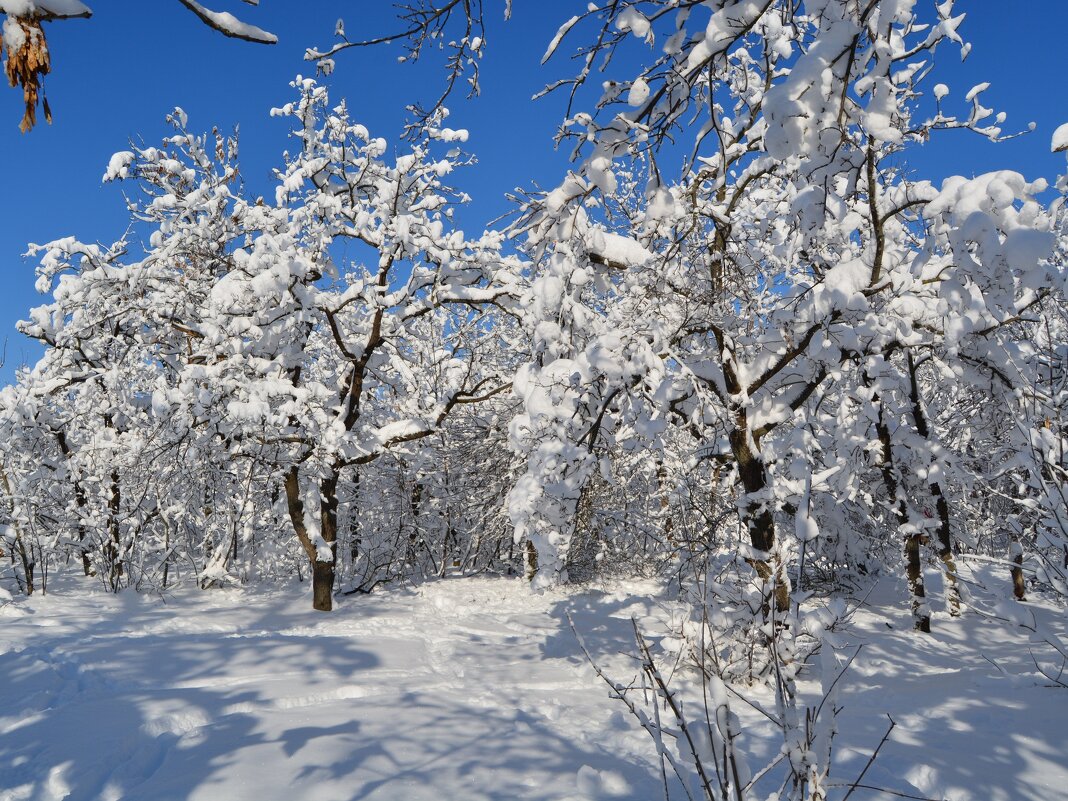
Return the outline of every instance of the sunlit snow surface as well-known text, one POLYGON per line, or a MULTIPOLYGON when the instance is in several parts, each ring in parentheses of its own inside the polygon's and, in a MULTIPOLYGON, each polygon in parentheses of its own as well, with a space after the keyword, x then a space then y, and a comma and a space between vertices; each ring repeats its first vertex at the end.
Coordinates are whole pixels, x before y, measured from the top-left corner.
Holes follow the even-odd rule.
MULTIPOLYGON (((0 611, 0 799, 228 799, 322 799, 648 799, 662 797, 652 747, 586 665, 565 620, 569 611, 605 669, 625 682, 635 673, 626 652, 632 615, 651 632, 677 610, 641 583, 603 591, 531 593, 521 582, 498 579, 456 579, 343 600, 332 614, 313 613, 303 588, 269 594, 227 591, 156 596, 86 594, 65 580, 48 596, 19 600, 0 611)), ((1051 688, 1035 669, 1029 647, 1044 665, 1056 655, 1040 639, 1065 637, 1063 612, 1045 604, 1003 605, 1029 627, 1034 613, 1040 636, 1014 623, 986 620, 973 612, 960 623, 937 613, 931 638, 911 634, 898 586, 888 581, 871 595, 843 639, 842 658, 867 643, 844 681, 837 754, 841 780, 856 778, 893 714, 898 725, 864 782, 922 796, 999 801, 1068 799, 1068 690, 1051 688)), ((751 711, 739 707, 753 767, 778 744, 751 711)), ((1007 577, 983 575, 992 589, 1008 592, 1007 577)), ((897 797, 858 789, 854 800, 897 797)), ((977 591, 976 604, 993 612, 994 600, 977 591)))

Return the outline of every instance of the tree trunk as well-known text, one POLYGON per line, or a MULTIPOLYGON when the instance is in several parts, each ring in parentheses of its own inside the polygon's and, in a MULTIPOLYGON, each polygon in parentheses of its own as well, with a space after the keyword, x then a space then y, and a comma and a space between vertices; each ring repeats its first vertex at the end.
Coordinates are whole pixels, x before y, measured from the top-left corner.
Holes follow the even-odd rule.
MULTIPOLYGON (((938 555, 945 565, 945 576, 947 597, 950 614, 957 618, 961 613, 961 602, 955 562, 953 558, 952 540, 948 502, 939 483, 937 480, 930 482, 929 487, 931 494, 934 499, 939 521, 938 535, 939 543, 938 555)), ((911 352, 907 352, 907 360, 910 377, 910 397, 915 428, 925 441, 930 441, 930 431, 920 396, 916 365, 911 352)))
POLYGON ((881 457, 880 470, 898 526, 898 531, 904 531, 907 581, 911 602, 914 630, 930 633, 930 615, 926 603, 920 549, 925 539, 923 533, 914 530, 909 524, 908 506, 901 488, 894 460, 891 436, 878 394, 873 394, 872 399, 877 408, 876 431, 881 447, 881 457))
MULTIPOLYGON (((747 560, 763 581, 771 585, 774 595, 776 612, 789 611, 791 587, 780 559, 774 552, 776 531, 772 509, 766 497, 769 483, 767 469, 760 454, 750 447, 750 432, 744 427, 736 427, 729 436, 733 454, 738 465, 740 479, 747 496, 742 506, 741 512, 753 547, 758 554, 747 560)), ((744 424, 744 412, 740 416, 744 424)))
MULTIPOLYGON (((22 588, 26 595, 32 595, 34 591, 34 581, 35 563, 33 558, 32 551, 27 551, 21 527, 18 522, 16 504, 6 472, 0 467, 0 475, 4 492, 10 503, 10 517, 15 534, 13 545, 12 561, 14 564, 14 551, 17 551, 22 565, 25 584, 22 588)), ((19 578, 16 571, 16 581, 19 578)))
MULTIPOLYGON (((88 503, 80 480, 74 477, 73 488, 79 515, 79 522, 77 528, 77 536, 84 575, 88 577, 94 575, 89 550, 85 544, 86 532, 82 518, 88 503)), ((69 463, 72 454, 63 431, 59 430, 54 433, 62 453, 69 463)))
POLYGON ((327 477, 320 482, 321 522, 321 534, 330 551, 330 560, 322 560, 317 557, 313 566, 313 607, 320 611, 331 611, 337 558, 338 508, 337 486, 339 478, 339 471, 333 468, 327 477))
POLYGON ((907 575, 912 602, 912 610, 914 629, 924 633, 930 633, 930 613, 925 601, 925 590, 923 581, 920 548, 926 538, 920 533, 915 533, 908 536, 905 543, 905 551, 907 563, 907 575))
POLYGON ((35 590, 35 570, 36 564, 33 558, 32 551, 28 551, 21 532, 16 532, 15 543, 15 548, 19 555, 23 572, 24 585, 23 590, 28 597, 33 594, 35 590))
POLYGON ((84 525, 79 524, 78 529, 79 547, 84 576, 88 577, 96 575, 93 568, 90 553, 90 549, 84 544, 85 538, 85 530, 84 525))
POLYGON ((417 471, 413 478, 414 483, 411 489, 409 497, 409 507, 412 519, 412 526, 408 535, 407 557, 408 569, 414 568, 417 560, 420 545, 423 540, 421 529, 421 510, 423 494, 423 486, 417 471))
POLYGON ((108 520, 107 524, 108 536, 106 551, 109 572, 108 577, 110 588, 114 593, 121 589, 124 572, 120 525, 118 517, 121 504, 121 498, 118 472, 113 470, 110 476, 110 492, 108 500, 108 520))
POLYGON ((331 475, 320 482, 321 502, 321 537, 330 548, 330 556, 325 560, 308 532, 305 517, 305 507, 300 488, 299 466, 293 466, 286 473, 284 483, 288 509, 292 526, 312 566, 313 590, 313 608, 319 611, 331 611, 335 576, 337 521, 337 471, 333 471, 331 475))
POLYGON ((1024 574, 1022 569, 1023 559, 1023 550, 1018 540, 1014 538, 1010 545, 1010 559, 1013 564, 1011 571, 1014 595, 1015 599, 1019 601, 1025 601, 1026 599, 1024 574))
POLYGON ((529 540, 524 540, 523 544, 525 568, 525 577, 527 581, 533 581, 537 574, 538 570, 538 557, 537 550, 533 543, 529 540))
POLYGON ((937 482, 933 482, 930 486, 936 500, 936 508, 939 520, 939 528, 938 532, 939 544, 938 556, 944 563, 947 598, 950 615, 958 618, 961 614, 961 601, 960 590, 957 578, 957 570, 953 554, 948 503, 937 482))
POLYGON ((164 559, 162 581, 162 589, 166 590, 168 585, 170 560, 170 526, 167 522, 166 518, 163 518, 164 534, 164 559))
POLYGON ((356 469, 353 475, 353 496, 348 506, 349 511, 347 517, 349 555, 350 563, 354 566, 359 559, 360 549, 362 543, 359 520, 351 511, 354 506, 358 509, 360 502, 360 471, 356 469))
POLYGON ((667 486, 667 476, 666 465, 660 458, 657 462, 656 479, 662 525, 661 536, 664 543, 670 546, 675 546, 674 529, 674 522, 671 514, 669 494, 667 486))
POLYGON ((332 612, 332 602, 335 577, 335 566, 333 562, 315 560, 313 564, 313 608, 318 611, 332 612))

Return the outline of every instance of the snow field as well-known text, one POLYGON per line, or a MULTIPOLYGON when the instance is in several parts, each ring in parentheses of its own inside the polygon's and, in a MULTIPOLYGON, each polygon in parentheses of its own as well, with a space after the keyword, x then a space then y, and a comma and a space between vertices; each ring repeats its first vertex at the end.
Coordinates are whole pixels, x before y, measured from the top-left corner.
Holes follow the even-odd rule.
MULTIPOLYGON (((227 799, 325 801, 341 799, 560 799, 567 801, 662 798, 651 744, 585 662, 566 620, 569 613, 601 665, 623 683, 634 675, 629 634, 632 615, 654 636, 680 611, 647 584, 629 583, 605 590, 531 592, 518 580, 468 578, 344 599, 333 614, 313 613, 302 590, 189 592, 166 597, 88 593, 71 586, 0 607, 0 801, 227 799)), ((834 776, 839 782, 856 779, 893 715, 898 726, 865 777, 865 783, 916 796, 964 801, 1068 800, 1068 690, 1052 687, 1037 671, 1030 652, 1046 667, 1059 660, 1043 640, 1065 641, 1063 611, 1040 603, 996 607, 977 588, 973 605, 1025 625, 970 613, 961 621, 936 612, 932 636, 912 634, 903 588, 884 581, 867 599, 837 643, 841 662, 863 643, 864 648, 843 680, 834 776)), ((747 759, 755 769, 779 748, 765 721, 739 702, 747 759)), ((889 799, 901 796, 858 789, 853 799, 889 799)), ((802 687, 815 698, 817 681, 802 687)), ((994 591, 998 576, 982 576, 994 591)))
MULTIPOLYGON (((931 635, 914 635, 902 586, 880 586, 869 600, 870 606, 859 611, 845 640, 865 647, 842 684, 841 745, 864 753, 849 756, 850 769, 840 770, 837 778, 854 779, 887 727, 889 713, 898 725, 864 782, 902 790, 899 776, 919 795, 958 801, 1055 801, 1068 798, 1068 688, 1056 688, 1036 669, 1032 653, 1044 667, 1057 669, 1062 660, 1045 639, 1063 645, 1067 640, 1063 607, 1034 601, 1020 604, 1011 599, 1008 570, 973 570, 964 566, 961 577, 981 583, 970 585, 971 608, 956 620, 944 612, 934 612, 931 635)), ((893 796, 858 792, 853 797, 887 799, 893 796)), ((928 588, 939 588, 936 574, 928 576, 928 588)), ((846 761, 847 754, 840 753, 836 765, 846 761)))
POLYGON ((532 595, 517 582, 471 579, 350 599, 329 615, 313 614, 302 591, 259 596, 237 592, 195 594, 161 600, 129 594, 36 597, 5 609, 0 645, 0 799, 47 801, 62 799, 302 799, 540 799, 636 797, 656 790, 648 765, 630 765, 628 756, 646 751, 644 741, 619 714, 578 654, 559 610, 565 595, 532 595))

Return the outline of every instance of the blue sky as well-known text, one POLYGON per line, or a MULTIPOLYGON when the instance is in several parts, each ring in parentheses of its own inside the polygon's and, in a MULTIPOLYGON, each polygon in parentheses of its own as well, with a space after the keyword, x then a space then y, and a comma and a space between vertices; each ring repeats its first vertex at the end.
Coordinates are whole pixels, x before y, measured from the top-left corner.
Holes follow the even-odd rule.
MULTIPOLYGON (((154 144, 167 133, 163 116, 177 105, 187 110, 192 130, 240 128, 243 175, 254 191, 269 191, 271 172, 286 145, 287 122, 269 117, 270 108, 287 102, 293 94, 287 83, 298 73, 311 74, 315 69, 302 58, 305 47, 330 45, 336 18, 344 17, 350 39, 398 29, 387 0, 321 0, 307 4, 286 0, 262 0, 259 9, 227 0, 208 4, 232 10, 280 36, 280 44, 268 47, 226 39, 205 27, 174 0, 153 0, 152 4, 98 0, 93 19, 52 23, 47 27, 54 69, 45 84, 55 120, 25 135, 18 133, 22 94, 0 85, 0 152, 4 152, 0 229, 0 342, 6 340, 6 363, 0 371, 0 382, 10 382, 17 365, 37 360, 39 348, 16 332, 14 324, 43 299, 34 292, 34 263, 21 257, 28 244, 73 234, 86 241, 112 241, 122 235, 127 222, 121 186, 100 184, 110 154, 127 148, 131 138, 154 144)), ((958 100, 976 82, 992 82, 983 104, 1007 112, 1006 131, 1037 123, 1036 133, 996 145, 964 132, 950 132, 917 152, 912 162, 918 174, 936 181, 955 173, 970 175, 1004 167, 1051 180, 1064 168, 1064 156, 1049 154, 1051 131, 1068 118, 1068 83, 1064 79, 1063 31, 1068 30, 1068 1, 1024 0, 1008 9, 994 0, 957 3, 969 15, 960 32, 975 46, 963 65, 953 49, 940 53, 937 79, 949 85, 958 100)), ((551 80, 570 73, 561 55, 544 68, 539 59, 560 22, 586 5, 582 0, 515 0, 512 21, 503 22, 503 0, 488 0, 487 54, 482 65, 482 96, 470 102, 454 97, 449 125, 472 131, 467 146, 480 161, 454 182, 475 198, 461 220, 471 230, 510 210, 504 193, 536 181, 550 187, 566 167, 566 153, 553 152, 551 138, 564 112, 563 95, 532 103, 531 95, 551 80)), ((354 116, 375 134, 396 141, 409 102, 433 100, 442 85, 433 57, 420 65, 397 64, 400 46, 342 53, 330 82, 334 98, 347 97, 354 116)))

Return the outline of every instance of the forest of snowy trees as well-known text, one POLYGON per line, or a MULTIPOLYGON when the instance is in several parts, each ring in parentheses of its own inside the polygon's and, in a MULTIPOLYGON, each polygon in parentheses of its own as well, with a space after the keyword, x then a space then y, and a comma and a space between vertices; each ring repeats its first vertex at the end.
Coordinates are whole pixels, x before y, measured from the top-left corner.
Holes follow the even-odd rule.
MULTIPOLYGON (((126 194, 129 228, 31 245, 42 302, 18 326, 45 354, 0 392, 0 582, 14 593, 46 593, 55 574, 74 571, 111 592, 307 583, 315 610, 330 611, 338 598, 444 576, 523 575, 536 590, 627 576, 667 581, 691 601, 690 646, 718 700, 725 682, 763 677, 778 687, 792 799, 825 799, 830 744, 789 701, 800 658, 836 623, 808 599, 863 592, 876 577, 899 577, 914 629, 931 633, 933 609, 958 617, 970 604, 962 563, 997 565, 1005 598, 1068 596, 1068 175, 1054 183, 1008 170, 931 181, 912 170, 909 154, 952 129, 995 141, 1022 133, 984 103, 985 82, 961 93, 943 84, 938 64, 968 54, 953 0, 616 0, 577 6, 546 49, 544 63, 578 54, 571 71, 544 91, 569 98, 556 145, 573 150, 572 169, 551 188, 516 193, 512 214, 476 232, 456 222, 472 161, 466 130, 449 127, 448 104, 477 89, 487 14, 509 14, 507 0, 419 0, 399 7, 400 32, 349 39, 339 20, 334 46, 308 50, 306 68, 270 112, 290 128, 290 147, 277 157, 272 194, 247 189, 237 140, 175 108, 159 144, 131 144, 100 167, 126 194), (444 50, 439 101, 413 108, 405 131, 370 131, 330 79, 346 71, 346 50, 400 41, 409 59, 444 50), (933 594, 924 577, 942 574, 933 594)), ((91 13, 79 2, 1 0, 5 66, 32 128, 49 66, 44 23, 91 13)), ((635 632, 643 672, 687 742, 702 797, 743 799, 755 781, 740 775, 730 716, 710 725, 711 742, 692 736, 641 630, 635 632)), ((263 44, 275 35, 195 3, 180 0, 213 29, 263 44)), ((651 723, 618 685, 614 690, 655 738, 669 723, 651 723)), ((1039 146, 1068 152, 1068 123, 1039 146)))
MULTIPOLYGON (((464 201, 465 131, 449 129, 444 105, 421 111, 399 143, 377 138, 319 81, 301 77, 275 115, 291 119, 294 146, 278 162, 274 197, 244 195, 236 138, 202 134, 176 109, 163 144, 115 153, 103 178, 128 184, 130 231, 109 246, 63 237, 32 248, 45 301, 19 327, 47 349, 2 395, 3 544, 10 574, 26 594, 45 586, 50 571, 73 562, 112 590, 312 578, 315 608, 330 610, 332 595, 403 579, 477 571, 526 571, 537 586, 620 571, 679 572, 691 560, 742 560, 784 611, 793 590, 849 582, 876 571, 907 572, 917 628, 929 628, 921 566, 938 559, 956 609, 955 561, 972 555, 1021 563, 1018 595, 1031 581, 1065 594, 1068 545, 1066 434, 1065 178, 1054 189, 1008 170, 933 184, 902 169, 911 148, 956 127, 993 139, 1006 135, 977 86, 959 98, 940 83, 935 61, 963 48, 952 3, 835 2, 611 3, 564 22, 545 58, 571 43, 585 56, 580 73, 550 89, 576 93, 603 60, 628 68, 627 80, 608 81, 594 109, 572 109, 560 135, 575 146, 575 167, 555 189, 518 198, 512 220, 474 235, 455 228, 452 209, 464 201)), ((470 34, 482 9, 444 3, 410 15, 414 53, 426 37, 470 34)), ((450 80, 469 74, 482 43, 463 38, 450 80)))

